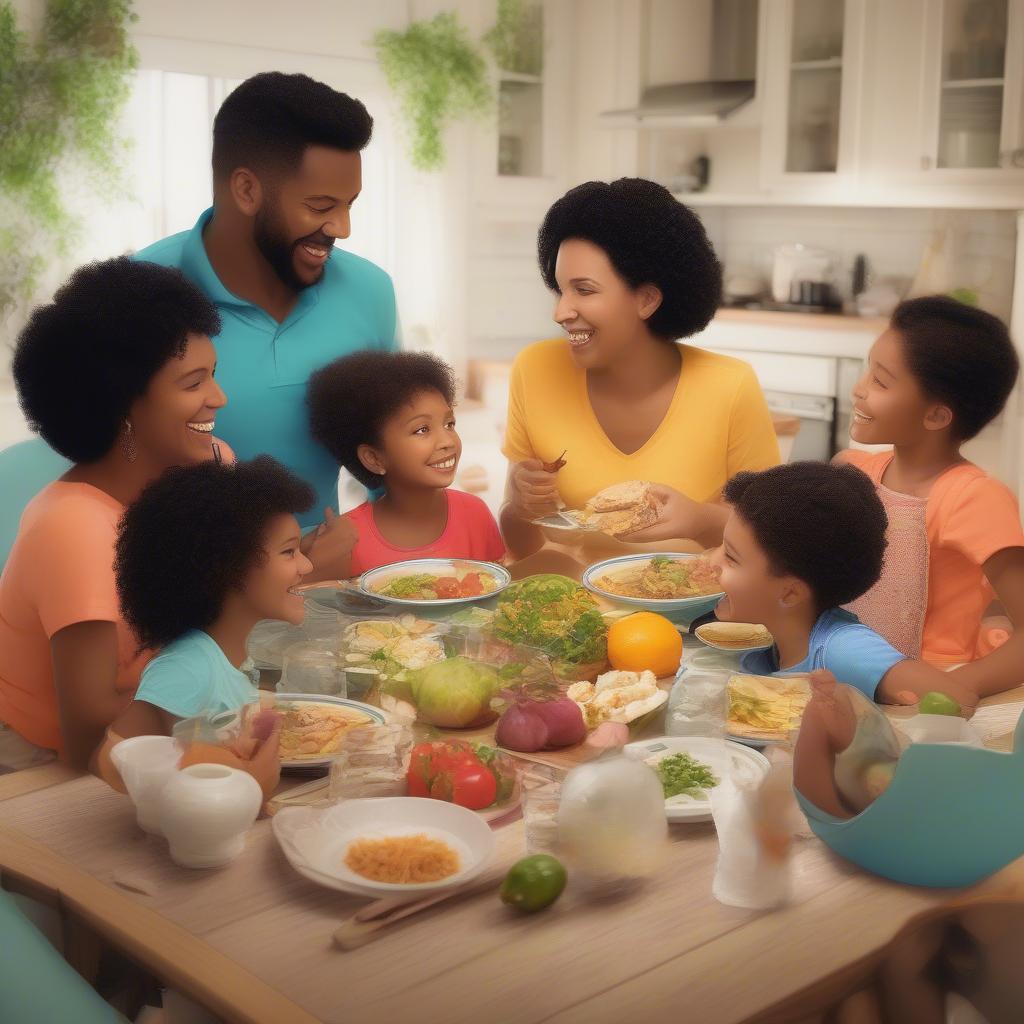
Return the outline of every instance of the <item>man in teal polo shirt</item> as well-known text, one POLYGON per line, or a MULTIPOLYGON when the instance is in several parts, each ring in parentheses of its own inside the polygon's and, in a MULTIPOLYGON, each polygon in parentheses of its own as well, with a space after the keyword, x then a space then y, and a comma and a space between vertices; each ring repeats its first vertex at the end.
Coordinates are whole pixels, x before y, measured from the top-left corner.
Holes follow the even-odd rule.
MULTIPOLYGON (((321 521, 326 507, 336 505, 338 465, 310 435, 305 397, 310 372, 337 358, 361 349, 396 349, 396 311, 393 285, 385 270, 333 244, 350 235, 350 210, 361 190, 361 151, 371 138, 372 120, 362 103, 304 75, 274 73, 257 74, 240 85, 222 104, 213 124, 213 208, 202 213, 193 229, 164 239, 137 253, 137 258, 179 268, 215 302, 224 325, 215 340, 218 356, 217 376, 229 402, 218 414, 216 429, 242 460, 268 452, 316 488, 319 508, 305 517, 303 527, 321 521)), ((344 521, 328 516, 340 530, 344 521)))

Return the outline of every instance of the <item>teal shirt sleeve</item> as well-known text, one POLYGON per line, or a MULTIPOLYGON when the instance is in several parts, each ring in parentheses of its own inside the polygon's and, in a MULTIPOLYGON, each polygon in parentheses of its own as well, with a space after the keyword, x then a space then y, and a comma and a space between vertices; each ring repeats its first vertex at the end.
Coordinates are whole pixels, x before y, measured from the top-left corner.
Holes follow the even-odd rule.
MULTIPOLYGON (((200 656, 185 656, 184 652, 177 651, 171 654, 159 655, 144 670, 135 698, 153 705, 179 718, 197 717, 211 711, 213 682, 206 659, 200 656)), ((199 655, 203 652, 193 652, 199 655)))
POLYGON ((835 630, 829 635, 814 666, 831 670, 839 682, 854 686, 873 701, 879 684, 888 670, 906 658, 875 631, 860 623, 850 623, 835 630))

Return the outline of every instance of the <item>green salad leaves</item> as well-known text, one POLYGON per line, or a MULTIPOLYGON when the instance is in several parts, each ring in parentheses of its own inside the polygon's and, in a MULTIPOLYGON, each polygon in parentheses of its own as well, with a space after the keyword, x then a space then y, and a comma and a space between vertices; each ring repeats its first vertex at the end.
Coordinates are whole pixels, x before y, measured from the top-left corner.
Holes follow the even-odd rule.
POLYGON ((707 791, 719 784, 719 780, 715 777, 708 766, 685 753, 680 753, 663 758, 656 766, 656 770, 661 780, 665 798, 684 794, 696 799, 707 799, 707 791))

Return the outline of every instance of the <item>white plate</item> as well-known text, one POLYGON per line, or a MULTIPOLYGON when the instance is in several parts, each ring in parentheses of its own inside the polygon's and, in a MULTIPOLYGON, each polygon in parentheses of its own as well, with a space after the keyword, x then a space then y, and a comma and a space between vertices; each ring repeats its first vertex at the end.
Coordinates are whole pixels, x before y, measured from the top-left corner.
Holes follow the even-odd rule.
POLYGON ((494 563, 465 559, 416 559, 371 569, 359 578, 359 588, 364 594, 391 605, 410 608, 421 608, 454 606, 474 603, 495 597, 511 584, 511 576, 507 570, 494 563), (464 573, 476 571, 490 575, 496 581, 497 587, 488 593, 476 596, 433 600, 417 600, 391 597, 378 593, 374 588, 374 584, 394 577, 420 574, 443 575, 455 575, 460 571, 464 573))
POLYGON ((700 626, 694 631, 694 635, 702 643, 707 646, 726 653, 741 655, 757 651, 766 650, 772 647, 774 641, 765 644, 742 647, 730 646, 719 643, 705 637, 701 632, 705 626, 700 626))
POLYGON ((420 896, 458 887, 481 873, 493 854, 495 839, 490 827, 474 812, 444 801, 410 797, 349 799, 324 810, 307 807, 284 808, 272 818, 272 829, 290 864, 303 876, 326 887, 373 898, 409 893, 420 896), (351 871, 344 863, 347 847, 357 839, 420 834, 443 840, 459 854, 460 870, 447 878, 434 882, 403 885, 371 881, 351 871))
POLYGON ((605 574, 630 567, 637 563, 647 563, 657 557, 678 561, 691 560, 701 556, 672 552, 658 552, 620 556, 597 563, 587 568, 582 577, 582 585, 590 592, 617 606, 635 610, 647 610, 659 613, 675 621, 685 620, 689 622, 712 610, 723 596, 724 592, 677 599, 659 599, 639 598, 616 595, 602 589, 594 581, 605 574))
MULTIPOLYGON (((650 763, 678 753, 685 753, 708 766, 721 783, 727 779, 755 781, 766 776, 770 764, 763 755, 747 746, 728 740, 718 740, 705 737, 664 736, 628 744, 623 749, 625 756, 650 763)), ((666 817, 669 822, 698 822, 712 819, 710 798, 713 789, 708 791, 708 800, 697 800, 684 796, 670 798, 665 801, 666 817)))
MULTIPOLYGON (((378 708, 345 698, 314 694, 294 693, 278 693, 274 696, 277 704, 303 702, 351 708, 369 716, 375 723, 384 724, 387 720, 385 714, 378 708)), ((321 770, 329 766, 335 754, 293 759, 282 759, 281 764, 282 769, 290 769, 321 770)))

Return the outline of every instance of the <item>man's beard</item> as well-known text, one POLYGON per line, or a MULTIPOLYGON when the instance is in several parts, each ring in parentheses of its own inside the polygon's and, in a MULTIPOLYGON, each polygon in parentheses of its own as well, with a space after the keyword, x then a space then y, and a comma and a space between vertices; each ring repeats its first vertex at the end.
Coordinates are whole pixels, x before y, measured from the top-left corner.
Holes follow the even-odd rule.
POLYGON ((299 276, 295 268, 293 256, 295 247, 308 239, 300 239, 293 243, 288 240, 275 222, 270 213, 260 209, 255 218, 254 227, 254 240, 262 255, 283 283, 295 292, 299 292, 319 281, 306 281, 299 276))

